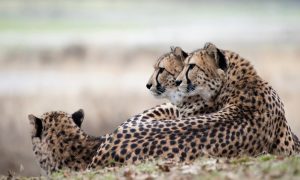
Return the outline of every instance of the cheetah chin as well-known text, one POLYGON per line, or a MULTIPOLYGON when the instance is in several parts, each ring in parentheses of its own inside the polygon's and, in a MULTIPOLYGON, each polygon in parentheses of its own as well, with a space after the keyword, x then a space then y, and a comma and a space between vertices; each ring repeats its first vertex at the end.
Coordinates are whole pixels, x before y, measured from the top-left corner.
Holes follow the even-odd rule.
POLYGON ((174 90, 170 92, 169 95, 168 99, 172 102, 171 103, 176 105, 182 102, 182 100, 185 96, 186 95, 182 92, 177 90, 174 90))

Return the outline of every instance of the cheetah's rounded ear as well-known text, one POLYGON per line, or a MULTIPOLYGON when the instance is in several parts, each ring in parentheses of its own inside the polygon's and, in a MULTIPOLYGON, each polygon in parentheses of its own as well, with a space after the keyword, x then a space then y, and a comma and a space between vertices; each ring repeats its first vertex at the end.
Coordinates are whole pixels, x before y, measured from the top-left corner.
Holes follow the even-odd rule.
POLYGON ((83 109, 79 109, 79 110, 75 112, 72 114, 72 118, 75 124, 80 128, 84 118, 84 110, 83 109))
POLYGON ((208 42, 206 43, 205 44, 203 49, 206 50, 207 53, 214 59, 215 59, 216 63, 217 66, 224 71, 228 70, 227 69, 227 61, 225 56, 221 51, 221 50, 216 47, 213 43, 208 42))
POLYGON ((32 137, 36 137, 41 138, 43 127, 42 123, 42 119, 39 118, 31 114, 29 114, 28 117, 29 120, 31 125, 33 126, 32 133, 32 137))
POLYGON ((171 47, 171 52, 177 57, 184 61, 186 57, 187 58, 188 57, 188 53, 185 52, 181 47, 177 47, 171 46, 170 49, 171 47))

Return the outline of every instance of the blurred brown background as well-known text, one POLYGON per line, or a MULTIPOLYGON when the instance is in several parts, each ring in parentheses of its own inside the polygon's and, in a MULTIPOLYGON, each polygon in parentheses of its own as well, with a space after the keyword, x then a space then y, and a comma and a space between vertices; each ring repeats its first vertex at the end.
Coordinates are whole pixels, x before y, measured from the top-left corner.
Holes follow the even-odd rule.
POLYGON ((169 47, 175 45, 180 46, 189 51, 202 47, 206 41, 211 41, 221 48, 234 50, 252 62, 261 76, 270 82, 277 91, 285 104, 287 118, 294 132, 300 137, 300 119, 299 115, 300 99, 300 3, 296 1, 212 1, 208 2, 202 1, 95 1, 81 1, 51 0, 43 1, 1 0, 0 5, 0 156, 0 174, 7 174, 7 170, 13 170, 17 174, 28 175, 39 175, 40 170, 33 157, 31 145, 27 115, 31 113, 38 115, 51 110, 62 110, 71 113, 80 108, 84 109, 86 114, 83 129, 90 134, 98 135, 110 132, 119 124, 131 116, 164 101, 154 99, 146 89, 145 85, 153 70, 152 65, 161 54, 169 51, 169 47))

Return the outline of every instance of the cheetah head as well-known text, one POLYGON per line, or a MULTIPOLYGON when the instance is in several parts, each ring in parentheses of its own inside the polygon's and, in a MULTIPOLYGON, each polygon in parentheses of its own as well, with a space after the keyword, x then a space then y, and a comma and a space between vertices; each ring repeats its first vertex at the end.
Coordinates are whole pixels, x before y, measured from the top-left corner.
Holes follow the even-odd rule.
POLYGON ((31 136, 32 138, 36 138, 43 139, 43 137, 49 133, 53 134, 54 133, 61 131, 59 130, 64 130, 64 127, 69 127, 80 128, 83 120, 84 118, 84 111, 81 109, 71 114, 73 115, 69 115, 68 113, 60 111, 53 111, 45 113, 39 118, 31 114, 27 116, 30 122, 31 128, 31 136))
POLYGON ((61 152, 60 149, 61 143, 66 143, 63 141, 71 137, 71 134, 75 134, 80 131, 81 124, 84 118, 84 112, 80 109, 71 115, 67 113, 59 111, 54 111, 45 113, 41 117, 37 117, 31 114, 28 117, 30 123, 31 129, 31 137, 33 146, 33 150, 36 158, 42 169, 46 171, 46 174, 48 174, 55 170, 60 169, 60 162, 63 158, 64 154, 69 152, 61 152))
POLYGON ((215 46, 214 44, 210 43, 206 43, 203 49, 196 50, 187 57, 184 68, 176 80, 179 90, 189 96, 200 94, 204 100, 209 100, 216 96, 223 84, 228 66, 228 61, 222 51, 215 46))
POLYGON ((176 78, 180 73, 182 70, 184 66, 184 61, 188 54, 179 47, 174 47, 176 48, 171 47, 171 52, 168 53, 160 57, 154 66, 154 71, 149 80, 146 86, 156 98, 166 98, 171 100, 175 98, 176 100, 177 96, 181 96, 179 94, 179 92, 175 82, 176 78))

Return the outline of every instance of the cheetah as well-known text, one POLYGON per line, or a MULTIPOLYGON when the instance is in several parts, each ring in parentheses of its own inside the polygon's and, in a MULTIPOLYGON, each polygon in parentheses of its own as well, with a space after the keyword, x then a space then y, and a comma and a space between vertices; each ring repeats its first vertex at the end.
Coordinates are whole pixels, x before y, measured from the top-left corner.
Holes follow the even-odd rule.
POLYGON ((298 139, 291 131, 284 116, 284 112, 283 105, 275 91, 268 84, 259 77, 250 62, 233 52, 218 49, 215 45, 208 43, 204 48, 194 51, 187 57, 185 66, 181 73, 177 77, 176 82, 180 91, 187 96, 191 96, 200 95, 204 101, 213 101, 217 111, 198 115, 160 121, 152 120, 156 117, 147 117, 138 115, 130 119, 117 128, 114 132, 110 134, 106 142, 101 145, 91 163, 88 167, 90 169, 129 163, 134 163, 150 159, 162 158, 163 159, 172 159, 182 162, 187 162, 192 161, 200 156, 221 157, 257 156, 264 153, 269 153, 279 155, 291 155, 299 152, 299 143, 298 139))
POLYGON ((33 115, 32 114, 28 116, 31 128, 31 138, 33 146, 33 150, 35 157, 43 171, 42 174, 51 174, 52 172, 64 169, 77 170, 75 171, 84 170, 91 161, 101 143, 104 142, 105 136, 97 137, 89 136, 80 129, 84 116, 83 110, 78 110, 71 115, 61 111, 55 111, 44 113, 40 118, 33 115))
MULTIPOLYGON (((206 43, 204 49, 200 49, 193 52, 187 58, 185 66, 183 70, 177 78, 176 82, 180 91, 191 96, 197 94, 207 101, 214 100, 214 106, 221 111, 227 111, 229 114, 221 114, 223 121, 230 120, 234 122, 239 122, 241 126, 245 126, 245 130, 246 134, 243 135, 243 140, 246 144, 249 153, 255 152, 254 148, 259 149, 259 144, 267 152, 272 154, 285 155, 291 155, 299 151, 299 142, 297 137, 292 133, 285 117, 284 105, 275 91, 270 85, 259 76, 249 61, 243 58, 236 53, 219 49, 213 43, 206 43), (233 118, 232 115, 239 112, 243 116, 233 118)), ((235 129, 234 126, 231 130, 235 129)), ((216 118, 216 120, 221 118, 216 118)))
MULTIPOLYGON (((101 138, 100 146, 88 167, 90 169, 127 163, 134 163, 148 159, 159 158, 164 158, 173 159, 184 162, 191 161, 200 156, 225 157, 234 157, 242 155, 249 155, 254 156, 268 150, 269 146, 265 141, 270 134, 265 132, 263 128, 251 120, 257 117, 258 113, 251 114, 251 108, 237 109, 241 107, 230 105, 225 107, 215 106, 221 108, 216 112, 177 119, 173 119, 161 121, 156 121, 150 116, 144 116, 143 113, 133 117, 119 126, 113 133, 101 138)), ((180 83, 177 83, 184 94, 193 95, 200 94, 203 100, 209 101, 211 98, 215 103, 219 99, 209 95, 214 94, 215 89, 209 91, 212 85, 206 85, 210 88, 202 88, 201 92, 196 93, 192 91, 198 90, 195 84, 188 85, 183 89, 184 80, 179 79, 180 83)), ((229 59, 238 59, 235 55, 230 58, 225 58, 227 65, 225 69, 222 63, 218 64, 221 68, 217 69, 218 74, 226 74, 228 71, 227 66, 232 66, 229 59)), ((296 145, 296 150, 299 145, 297 137, 291 133, 292 139, 296 145)), ((204 48, 207 54, 213 54, 209 48, 204 48)), ((209 67, 203 66, 207 72, 213 72, 209 67)), ((213 59, 218 63, 217 58, 211 58, 208 56, 205 60, 213 59)), ((288 155, 293 153, 287 153, 281 150, 280 154, 288 155)), ((218 50, 226 56, 226 51, 218 50)), ((271 132, 281 137, 281 133, 271 132)), ((222 78, 222 83, 226 82, 226 78, 222 78)), ((270 153, 279 153, 276 151, 267 151, 270 153)), ((219 87, 217 82, 213 86, 219 87)), ((187 76, 191 75, 188 70, 187 76)), ((209 82, 209 78, 204 80, 209 82)), ((254 70, 251 65, 250 69, 254 70)))

